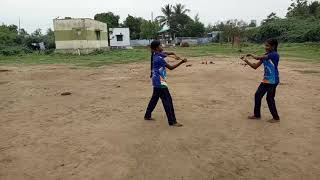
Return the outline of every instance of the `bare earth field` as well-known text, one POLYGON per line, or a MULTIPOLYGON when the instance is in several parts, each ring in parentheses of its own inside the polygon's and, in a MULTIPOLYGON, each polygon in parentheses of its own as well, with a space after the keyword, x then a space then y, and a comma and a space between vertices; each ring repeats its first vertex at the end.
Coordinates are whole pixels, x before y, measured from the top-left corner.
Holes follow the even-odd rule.
POLYGON ((277 103, 282 122, 278 124, 271 124, 267 122, 271 117, 264 98, 263 105, 263 119, 259 121, 247 120, 253 109, 253 96, 263 75, 262 68, 256 71, 240 65, 234 58, 206 58, 216 63, 202 66, 200 58, 191 59, 192 67, 183 66, 169 73, 168 82, 174 102, 178 121, 184 124, 183 128, 169 127, 161 102, 154 113, 155 122, 147 122, 143 120, 144 112, 152 92, 149 76, 149 63, 105 66, 101 68, 76 68, 65 65, 17 66, 0 66, 1 70, 7 69, 11 71, 0 71, 0 180, 161 180, 269 180, 273 179, 286 180, 320 180, 320 64, 286 61, 282 61, 280 67, 282 83, 277 90, 277 103), (67 91, 72 92, 71 96, 61 96, 60 94, 67 91))

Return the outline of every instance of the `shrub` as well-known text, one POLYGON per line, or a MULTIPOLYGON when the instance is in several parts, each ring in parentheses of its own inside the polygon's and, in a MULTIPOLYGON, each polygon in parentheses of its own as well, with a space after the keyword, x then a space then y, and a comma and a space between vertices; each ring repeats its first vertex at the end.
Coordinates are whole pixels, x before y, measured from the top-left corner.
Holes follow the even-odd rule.
POLYGON ((20 54, 30 53, 34 52, 30 49, 26 47, 18 46, 1 46, 0 49, 0 55, 9 56, 18 55, 20 54))
POLYGON ((182 42, 180 46, 183 47, 190 47, 189 43, 187 42, 182 42))

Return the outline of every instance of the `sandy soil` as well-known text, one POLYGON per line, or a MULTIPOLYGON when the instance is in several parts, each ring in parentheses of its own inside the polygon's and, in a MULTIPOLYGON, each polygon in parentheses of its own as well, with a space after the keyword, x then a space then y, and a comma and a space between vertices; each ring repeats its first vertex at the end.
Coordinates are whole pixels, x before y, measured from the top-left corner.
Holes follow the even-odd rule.
POLYGON ((149 79, 149 63, 108 66, 96 69, 92 68, 82 68, 78 69, 63 65, 7 67, 1 66, 0 69, 9 69, 0 73, 0 180, 100 180, 104 179, 109 180, 231 180, 235 179, 262 180, 278 179, 283 180, 316 180, 320 177, 320 73, 310 73, 319 72, 320 64, 283 61, 280 67, 282 82, 278 89, 277 103, 282 122, 278 124, 271 124, 267 122, 271 117, 264 98, 263 105, 263 119, 259 121, 247 120, 246 117, 252 113, 254 93, 262 77, 262 70, 255 71, 240 65, 235 59, 211 58, 216 64, 202 65, 200 59, 192 59, 192 67, 182 67, 169 73, 169 85, 174 101, 178 121, 184 124, 184 128, 174 128, 168 126, 162 104, 159 104, 154 114, 156 122, 147 122, 142 119, 152 90, 149 79), (71 96, 61 96, 60 94, 67 91, 73 92, 71 96))

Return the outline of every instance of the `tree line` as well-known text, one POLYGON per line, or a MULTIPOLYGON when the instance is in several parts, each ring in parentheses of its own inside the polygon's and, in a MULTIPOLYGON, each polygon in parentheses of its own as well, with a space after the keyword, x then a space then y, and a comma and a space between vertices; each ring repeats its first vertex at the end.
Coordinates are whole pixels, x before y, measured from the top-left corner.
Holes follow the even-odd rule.
MULTIPOLYGON (((172 33, 179 37, 206 37, 209 32, 219 32, 214 41, 222 43, 228 42, 233 44, 237 40, 244 42, 249 42, 260 43, 269 38, 277 38, 283 42, 292 42, 296 43, 307 42, 320 42, 320 5, 319 1, 309 2, 306 0, 293 0, 288 10, 286 17, 282 18, 278 17, 275 13, 272 13, 263 20, 259 27, 254 22, 248 23, 242 20, 235 19, 216 23, 214 25, 210 24, 206 26, 200 21, 199 14, 192 18, 189 14, 191 10, 182 4, 176 4, 174 5, 168 4, 161 8, 162 15, 159 16, 152 20, 147 20, 141 17, 135 17, 129 14, 124 21, 120 23, 120 16, 110 12, 96 14, 93 19, 106 23, 109 28, 118 27, 126 27, 130 28, 130 33, 131 39, 152 39, 156 37, 157 33, 162 27, 166 26, 170 27, 172 33)), ((2 24, 0 27, 0 55, 11 55, 23 53, 32 53, 34 48, 31 43, 44 42, 48 50, 47 53, 52 52, 55 47, 54 36, 54 32, 50 29, 43 35, 41 29, 37 29, 33 33, 29 34, 23 29, 18 29, 17 25, 8 25, 2 24)))
POLYGON ((285 18, 279 18, 275 13, 271 13, 262 23, 261 26, 246 31, 246 37, 249 41, 254 42, 261 42, 268 38, 278 38, 280 41, 285 42, 299 43, 306 42, 320 42, 320 5, 319 1, 315 1, 310 3, 306 0, 292 0, 292 3, 289 8, 285 18))
POLYGON ((162 15, 157 17, 153 20, 147 20, 141 17, 136 17, 129 15, 126 18, 123 23, 119 23, 120 17, 112 12, 95 14, 94 19, 106 23, 110 28, 117 27, 127 27, 130 29, 130 33, 131 39, 150 39, 154 38, 159 30, 166 25, 170 27, 170 31, 176 34, 176 36, 183 37, 202 37, 205 33, 205 24, 201 23, 198 14, 193 19, 187 14, 191 11, 185 7, 187 6, 180 4, 176 4, 174 5, 168 4, 161 8, 162 15))
POLYGON ((257 26, 252 22, 249 24, 241 20, 233 19, 235 20, 229 20, 225 22, 216 23, 215 25, 210 25, 206 28, 208 32, 213 31, 220 31, 221 33, 216 40, 218 42, 229 42, 234 43, 236 37, 239 38, 243 42, 247 42, 260 43, 264 41, 269 38, 276 38, 283 42, 293 43, 314 42, 320 42, 320 5, 319 1, 315 1, 308 3, 308 0, 292 0, 292 4, 291 4, 285 17, 281 18, 274 13, 273 12, 269 15, 262 21, 260 26, 257 26))
POLYGON ((31 53, 38 48, 33 44, 43 42, 45 43, 47 49, 46 53, 52 52, 54 48, 55 50, 54 32, 50 29, 47 30, 46 34, 42 34, 42 33, 41 29, 36 29, 33 33, 29 34, 22 28, 23 29, 17 29, 19 28, 15 25, 6 25, 2 24, 1 26, 0 24, 0 55, 13 55, 25 53, 31 53))

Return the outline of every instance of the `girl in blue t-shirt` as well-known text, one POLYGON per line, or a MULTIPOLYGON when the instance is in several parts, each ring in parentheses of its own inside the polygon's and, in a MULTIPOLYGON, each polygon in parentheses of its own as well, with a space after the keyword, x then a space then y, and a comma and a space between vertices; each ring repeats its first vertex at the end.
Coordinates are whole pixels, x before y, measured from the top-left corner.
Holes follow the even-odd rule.
POLYGON ((180 127, 183 125, 176 121, 176 119, 172 99, 168 87, 166 80, 167 79, 166 74, 166 69, 172 70, 187 62, 187 59, 183 59, 178 63, 174 65, 171 65, 166 62, 165 59, 168 55, 174 55, 177 59, 181 59, 173 53, 168 53, 164 52, 162 47, 160 41, 153 41, 151 44, 151 75, 153 87, 153 94, 147 108, 144 119, 147 120, 154 120, 151 116, 153 111, 155 108, 160 97, 161 98, 168 120, 170 126, 180 127))
POLYGON ((260 61, 257 63, 252 63, 248 61, 245 57, 241 57, 246 63, 254 69, 259 68, 263 63, 264 67, 264 77, 255 95, 255 100, 254 115, 247 118, 251 119, 261 119, 261 113, 260 111, 261 107, 261 102, 263 97, 267 92, 267 101, 269 109, 273 117, 269 122, 273 123, 280 122, 280 118, 277 111, 275 100, 276 89, 279 83, 279 75, 278 66, 280 57, 277 51, 278 45, 278 41, 275 39, 268 39, 265 43, 266 54, 262 56, 257 56, 250 54, 246 55, 260 61))

